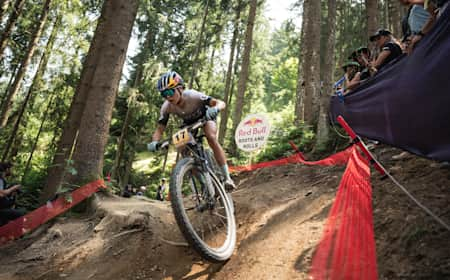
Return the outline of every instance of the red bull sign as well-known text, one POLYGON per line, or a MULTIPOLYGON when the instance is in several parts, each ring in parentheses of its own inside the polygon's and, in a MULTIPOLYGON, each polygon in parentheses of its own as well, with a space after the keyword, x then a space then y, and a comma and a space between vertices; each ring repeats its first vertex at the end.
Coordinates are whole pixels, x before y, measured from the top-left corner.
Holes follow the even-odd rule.
POLYGON ((265 115, 259 114, 253 114, 247 116, 241 121, 236 130, 235 135, 235 140, 237 145, 241 150, 249 152, 257 150, 263 147, 267 141, 268 137, 270 133, 270 125, 269 121, 265 115))

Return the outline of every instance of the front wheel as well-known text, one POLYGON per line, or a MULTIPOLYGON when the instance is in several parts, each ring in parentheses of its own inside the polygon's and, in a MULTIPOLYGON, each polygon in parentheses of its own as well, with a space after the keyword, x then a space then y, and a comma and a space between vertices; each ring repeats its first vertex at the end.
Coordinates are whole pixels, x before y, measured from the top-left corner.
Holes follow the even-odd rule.
POLYGON ((201 256, 210 261, 218 262, 228 260, 233 253, 236 242, 236 227, 232 204, 223 187, 211 177, 197 166, 193 158, 184 158, 178 162, 172 174, 170 186, 170 190, 172 206, 177 223, 183 235, 188 242, 201 256), (211 194, 208 185, 212 186, 215 194, 211 194))

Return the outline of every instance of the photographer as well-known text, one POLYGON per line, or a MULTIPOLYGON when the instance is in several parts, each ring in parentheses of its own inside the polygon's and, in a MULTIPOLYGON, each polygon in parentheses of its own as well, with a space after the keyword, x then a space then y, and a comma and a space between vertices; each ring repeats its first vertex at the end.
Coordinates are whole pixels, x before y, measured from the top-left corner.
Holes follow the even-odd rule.
POLYGON ((11 174, 10 170, 12 166, 12 164, 8 162, 4 163, 0 163, 0 226, 7 223, 12 220, 13 220, 24 215, 24 211, 15 208, 15 199, 17 194, 20 190, 21 186, 17 185, 8 186, 5 178, 11 174))

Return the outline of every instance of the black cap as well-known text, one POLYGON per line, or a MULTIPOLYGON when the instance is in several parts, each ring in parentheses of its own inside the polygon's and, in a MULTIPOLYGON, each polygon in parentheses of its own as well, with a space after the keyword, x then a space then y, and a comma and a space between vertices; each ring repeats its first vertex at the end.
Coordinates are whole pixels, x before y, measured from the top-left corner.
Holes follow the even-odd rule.
POLYGON ((358 63, 354 61, 347 61, 342 67, 345 72, 347 68, 347 67, 352 66, 356 67, 360 67, 359 63, 358 63))
POLYGON ((363 46, 361 47, 359 47, 356 51, 358 54, 363 53, 369 54, 370 52, 368 48, 363 46))
POLYGON ((392 34, 389 30, 383 29, 379 29, 371 36, 369 37, 370 41, 375 41, 375 39, 381 36, 387 36, 392 34))
POLYGON ((348 57, 349 60, 355 60, 356 62, 357 55, 356 51, 353 51, 348 57))

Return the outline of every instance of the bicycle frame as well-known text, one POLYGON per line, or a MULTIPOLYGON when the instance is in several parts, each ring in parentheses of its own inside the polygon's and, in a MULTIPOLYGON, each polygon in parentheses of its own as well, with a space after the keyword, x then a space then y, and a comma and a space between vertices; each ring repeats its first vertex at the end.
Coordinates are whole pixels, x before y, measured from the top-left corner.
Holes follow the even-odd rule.
MULTIPOLYGON (((207 180, 206 184, 208 192, 209 199, 211 203, 213 203, 216 192, 213 184, 215 184, 221 188, 224 188, 223 184, 220 179, 216 174, 212 167, 212 163, 210 163, 206 154, 205 150, 203 146, 203 139, 206 135, 202 134, 197 135, 199 128, 203 126, 206 121, 202 119, 195 123, 191 125, 184 127, 189 133, 193 132, 192 133, 194 140, 192 143, 187 144, 179 150, 181 150, 181 155, 186 154, 185 151, 191 152, 187 155, 193 157, 197 166, 199 166, 201 171, 209 175, 209 177, 205 178, 207 180)), ((193 190, 196 190, 194 181, 192 178, 192 184, 194 184, 193 190)), ((198 193, 195 195, 199 195, 198 193)))

